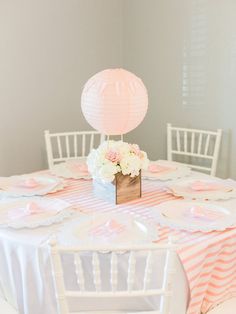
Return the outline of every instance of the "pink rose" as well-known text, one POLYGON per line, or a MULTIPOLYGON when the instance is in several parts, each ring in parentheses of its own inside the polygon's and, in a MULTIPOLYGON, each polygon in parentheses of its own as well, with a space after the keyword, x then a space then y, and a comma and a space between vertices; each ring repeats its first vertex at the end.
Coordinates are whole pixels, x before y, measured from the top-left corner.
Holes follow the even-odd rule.
POLYGON ((119 162, 121 158, 120 153, 116 151, 112 150, 110 150, 106 152, 105 157, 105 158, 114 163, 117 162, 119 162))
POLYGON ((131 144, 130 146, 131 152, 138 156, 138 157, 142 158, 143 156, 142 152, 137 144, 131 144))

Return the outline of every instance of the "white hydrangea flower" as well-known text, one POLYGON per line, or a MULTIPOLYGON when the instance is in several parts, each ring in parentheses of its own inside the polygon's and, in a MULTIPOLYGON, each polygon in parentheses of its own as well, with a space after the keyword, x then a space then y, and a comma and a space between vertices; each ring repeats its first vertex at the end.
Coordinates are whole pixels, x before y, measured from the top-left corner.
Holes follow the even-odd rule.
POLYGON ((150 162, 147 156, 147 153, 143 151, 142 152, 143 157, 141 159, 141 169, 146 170, 147 170, 150 162))
POLYGON ((122 173, 125 175, 131 175, 131 177, 133 177, 139 175, 139 171, 141 170, 141 161, 139 157, 135 155, 129 155, 121 161, 120 165, 122 170, 122 173))
POLYGON ((122 172, 123 175, 129 175, 132 177, 139 175, 141 169, 147 169, 149 161, 146 153, 140 150, 139 146, 135 144, 131 144, 121 141, 105 141, 96 149, 92 150, 87 158, 88 169, 91 174, 94 178, 99 178, 107 182, 112 182, 118 172, 122 172))
POLYGON ((112 182, 115 178, 115 174, 117 173, 117 168, 114 164, 110 162, 111 163, 107 163, 100 167, 99 171, 98 172, 100 178, 103 178, 101 179, 108 182, 112 182))

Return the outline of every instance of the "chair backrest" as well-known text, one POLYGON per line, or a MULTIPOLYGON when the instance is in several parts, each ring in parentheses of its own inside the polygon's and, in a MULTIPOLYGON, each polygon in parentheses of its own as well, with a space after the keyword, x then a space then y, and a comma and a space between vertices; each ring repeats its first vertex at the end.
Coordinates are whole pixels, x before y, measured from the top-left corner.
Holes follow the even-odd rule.
POLYGON ((108 305, 110 299, 125 297, 124 299, 137 297, 140 298, 158 296, 160 297, 160 309, 151 311, 149 313, 169 314, 170 306, 170 301, 172 290, 173 276, 175 272, 175 266, 176 258, 175 247, 169 238, 168 243, 158 244, 151 244, 142 246, 130 247, 125 246, 115 247, 101 247, 94 249, 89 249, 74 247, 62 247, 57 245, 56 241, 50 241, 50 252, 53 275, 57 301, 58 311, 59 314, 66 314, 70 313, 68 303, 69 298, 85 298, 89 305, 89 299, 95 298, 104 299, 108 305), (65 283, 66 272, 63 266, 61 256, 70 254, 73 258, 73 262, 75 269, 76 279, 78 286, 78 290, 67 290, 65 283), (162 283, 160 288, 151 287, 149 283, 153 276, 153 271, 159 266, 153 263, 154 254, 160 252, 164 253, 164 262, 162 268, 159 273, 162 283), (119 267, 119 257, 123 253, 128 254, 127 271, 127 280, 123 289, 118 288, 118 283, 120 279, 121 271, 119 267), (85 252, 91 254, 91 274, 94 286, 94 290, 88 289, 86 282, 86 272, 84 267, 84 263, 81 257, 84 256, 85 252), (141 255, 144 260, 142 273, 141 277, 142 281, 137 289, 134 285, 137 275, 136 265, 137 257, 141 255), (106 254, 110 260, 105 268, 106 276, 102 267, 99 254, 106 254), (108 277, 109 283, 109 288, 104 289, 104 277, 108 277))
MULTIPOLYGON (((51 133, 47 130, 44 131, 45 138, 47 157, 48 161, 49 169, 53 167, 55 164, 63 162, 67 160, 74 159, 83 158, 87 156, 92 149, 98 147, 104 140, 108 140, 112 138, 95 131, 83 131, 69 132, 51 133)), ((123 134, 115 138, 123 141, 123 134)))
POLYGON ((91 150, 93 148, 97 147, 100 143, 104 141, 105 136, 98 132, 94 131, 84 131, 72 132, 54 133, 50 133, 47 129, 44 133, 45 137, 47 156, 49 168, 53 167, 56 164, 71 159, 82 158, 87 156, 91 150))
POLYGON ((170 124, 167 124, 167 159, 171 161, 174 160, 182 162, 182 160, 175 160, 179 157, 176 156, 181 156, 181 158, 185 158, 185 162, 187 159, 186 165, 190 166, 193 170, 197 170, 208 173, 211 175, 215 176, 222 134, 222 130, 218 129, 216 132, 203 130, 193 129, 174 127, 170 124))

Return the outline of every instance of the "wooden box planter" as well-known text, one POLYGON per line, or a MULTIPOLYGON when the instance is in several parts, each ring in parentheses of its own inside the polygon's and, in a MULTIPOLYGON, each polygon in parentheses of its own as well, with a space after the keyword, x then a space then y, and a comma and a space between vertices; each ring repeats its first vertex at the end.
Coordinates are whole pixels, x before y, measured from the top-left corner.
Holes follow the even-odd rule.
POLYGON ((141 197, 141 171, 138 176, 134 177, 130 177, 129 175, 124 175, 121 173, 117 173, 113 182, 109 183, 105 183, 98 179, 93 179, 94 194, 98 197, 113 203, 115 204, 119 204, 127 202, 141 197))

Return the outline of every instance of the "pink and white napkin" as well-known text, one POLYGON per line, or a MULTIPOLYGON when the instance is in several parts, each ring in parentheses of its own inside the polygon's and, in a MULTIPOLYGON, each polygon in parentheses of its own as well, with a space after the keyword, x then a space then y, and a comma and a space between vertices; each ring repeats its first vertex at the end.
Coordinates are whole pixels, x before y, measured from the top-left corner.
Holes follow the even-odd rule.
POLYGON ((88 174, 88 168, 86 163, 81 161, 71 161, 67 163, 67 166, 70 171, 78 173, 88 174))
POLYGON ((202 206, 193 206, 185 212, 185 215, 191 217, 198 219, 200 219, 212 221, 217 220, 223 217, 225 215, 221 212, 218 212, 214 210, 209 209, 201 207, 202 206))
POLYGON ((159 173, 171 171, 175 170, 176 168, 164 166, 156 164, 150 164, 148 168, 148 171, 153 173, 157 173, 157 174, 159 173))
POLYGON ((12 209, 8 212, 8 218, 13 219, 11 220, 20 219, 24 217, 44 213, 48 210, 38 205, 37 203, 33 202, 29 202, 25 207, 21 207, 12 209))
POLYGON ((28 178, 24 180, 22 180, 17 182, 16 186, 19 187, 23 188, 27 188, 31 189, 38 188, 42 186, 43 185, 34 178, 28 178))
POLYGON ((126 228, 125 225, 121 224, 114 219, 111 219, 93 228, 89 231, 89 235, 91 236, 95 236, 108 238, 116 236, 123 232, 126 228))
POLYGON ((196 182, 191 183, 190 186, 191 189, 197 192, 208 191, 212 191, 225 190, 226 188, 226 187, 218 183, 214 182, 194 181, 196 182))

